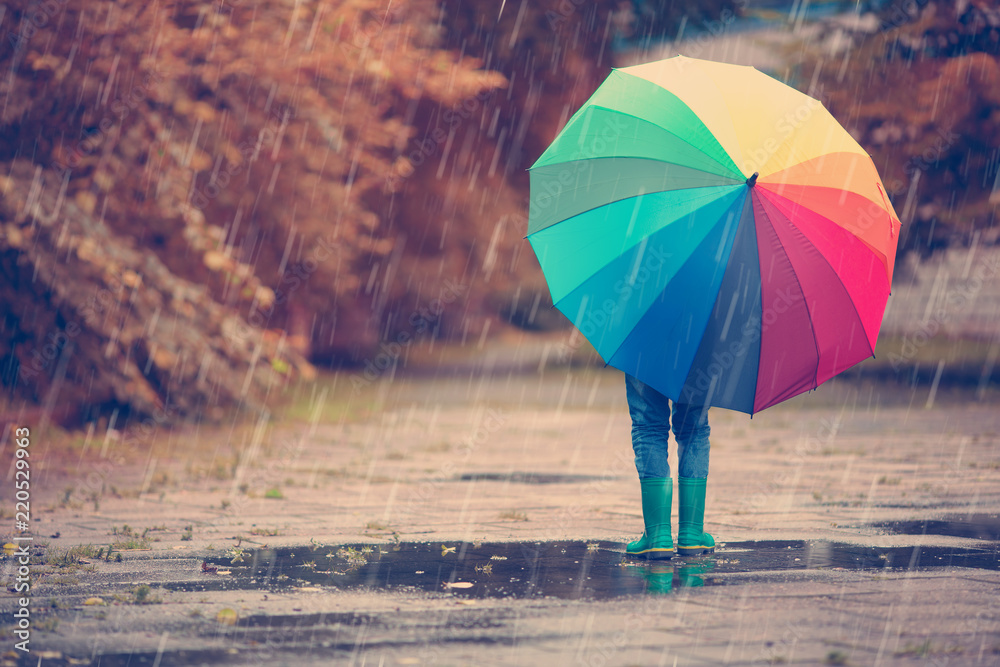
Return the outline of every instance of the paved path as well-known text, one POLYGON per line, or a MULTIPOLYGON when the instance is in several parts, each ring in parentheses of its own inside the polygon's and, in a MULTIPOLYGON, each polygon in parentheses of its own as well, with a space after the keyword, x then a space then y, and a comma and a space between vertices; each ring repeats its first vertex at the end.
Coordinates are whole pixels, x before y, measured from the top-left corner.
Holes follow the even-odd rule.
MULTIPOLYGON (((908 553, 961 553, 972 548, 996 562, 997 542, 948 535, 888 534, 872 524, 916 519, 994 517, 1000 513, 1000 410, 942 387, 932 409, 925 409, 927 390, 834 383, 756 416, 714 412, 707 524, 725 548, 698 563, 676 559, 663 570, 618 567, 622 545, 641 530, 637 485, 629 451, 629 425, 619 373, 562 370, 530 375, 384 381, 352 396, 348 376, 326 378, 288 412, 302 418, 229 429, 195 429, 152 435, 141 448, 97 435, 37 459, 35 533, 51 557, 75 545, 118 545, 123 562, 87 557, 84 566, 34 565, 31 648, 50 652, 42 664, 64 664, 102 654, 102 664, 293 664, 667 664, 1000 664, 1000 571, 982 567, 938 566, 908 570, 908 553), (447 548, 515 541, 553 541, 595 545, 573 563, 595 561, 587 587, 613 579, 630 595, 597 599, 468 597, 435 579, 433 586, 366 590, 295 578, 252 581, 238 550, 313 545, 335 571, 350 559, 336 546, 368 542, 389 555, 395 543, 427 542, 447 548), (885 560, 862 569, 833 558, 808 567, 774 558, 773 541, 787 541, 803 558, 841 548, 885 560), (708 564, 700 587, 690 587, 692 566, 708 564)), ((474 586, 496 584, 494 572, 466 569, 474 586)), ((6 595, 0 602, 8 624, 16 602, 6 595)), ((4 576, 10 583, 14 562, 6 559, 4 576)), ((441 568, 427 576, 448 578, 441 568)))

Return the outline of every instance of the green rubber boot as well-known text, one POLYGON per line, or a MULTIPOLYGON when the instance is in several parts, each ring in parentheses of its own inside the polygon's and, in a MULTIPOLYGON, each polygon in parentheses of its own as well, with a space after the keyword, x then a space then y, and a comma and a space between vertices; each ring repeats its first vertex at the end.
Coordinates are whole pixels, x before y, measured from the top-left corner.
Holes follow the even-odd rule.
POLYGON ((678 477, 679 505, 679 529, 677 553, 683 556, 691 556, 714 552, 715 542, 711 535, 704 532, 704 517, 706 486, 706 479, 678 477))
POLYGON ((644 533, 638 540, 628 543, 625 555, 652 560, 668 560, 674 555, 674 548, 671 535, 672 479, 668 478, 640 478, 641 502, 644 525, 644 533))

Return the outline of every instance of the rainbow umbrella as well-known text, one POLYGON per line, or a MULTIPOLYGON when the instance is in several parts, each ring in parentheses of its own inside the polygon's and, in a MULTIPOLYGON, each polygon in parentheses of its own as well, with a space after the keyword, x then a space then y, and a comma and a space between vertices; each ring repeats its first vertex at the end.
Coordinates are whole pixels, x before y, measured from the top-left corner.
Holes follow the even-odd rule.
POLYGON ((724 407, 752 414, 813 388, 873 354, 891 284, 899 225, 870 157, 818 101, 750 67, 679 57, 613 71, 532 167, 528 238, 544 272, 555 306, 569 318, 606 361, 680 402, 724 407))

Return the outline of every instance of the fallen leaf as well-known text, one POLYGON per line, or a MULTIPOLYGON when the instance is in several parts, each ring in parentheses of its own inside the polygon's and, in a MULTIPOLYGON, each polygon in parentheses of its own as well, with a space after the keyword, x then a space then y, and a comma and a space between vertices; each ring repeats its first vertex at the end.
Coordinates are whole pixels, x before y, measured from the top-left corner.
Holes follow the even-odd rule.
POLYGON ((238 620, 238 613, 234 610, 230 608, 224 608, 217 613, 216 620, 220 623, 227 625, 235 625, 238 620))

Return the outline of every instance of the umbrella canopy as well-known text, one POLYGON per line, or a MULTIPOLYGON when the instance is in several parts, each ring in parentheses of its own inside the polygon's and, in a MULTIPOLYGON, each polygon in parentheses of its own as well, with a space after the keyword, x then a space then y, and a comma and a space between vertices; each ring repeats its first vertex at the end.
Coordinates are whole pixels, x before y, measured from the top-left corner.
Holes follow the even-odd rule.
POLYGON ((890 288, 899 224, 870 157, 818 101, 750 67, 680 57, 614 70, 532 167, 528 238, 546 276, 553 302, 580 330, 606 362, 638 378, 675 400, 754 413, 814 387, 873 354, 890 288))

